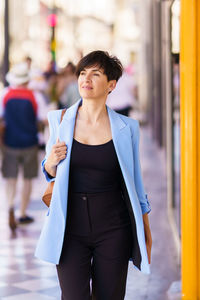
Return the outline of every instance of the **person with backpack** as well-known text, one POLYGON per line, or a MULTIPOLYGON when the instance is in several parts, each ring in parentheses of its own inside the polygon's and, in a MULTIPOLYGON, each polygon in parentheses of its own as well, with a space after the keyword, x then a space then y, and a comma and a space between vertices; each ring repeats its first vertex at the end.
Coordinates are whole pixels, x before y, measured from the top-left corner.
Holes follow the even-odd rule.
POLYGON ((16 65, 7 73, 6 78, 9 84, 2 92, 0 96, 0 107, 1 129, 2 153, 2 174, 6 181, 6 197, 8 202, 9 214, 8 222, 11 230, 15 230, 17 226, 17 222, 14 214, 15 209, 14 200, 16 193, 17 178, 19 173, 19 168, 21 167, 23 171, 23 183, 21 195, 20 212, 20 216, 18 222, 21 224, 26 224, 35 221, 32 217, 27 215, 27 209, 30 199, 32 184, 32 178, 37 177, 38 167, 38 162, 37 158, 38 148, 38 121, 45 122, 47 111, 45 101, 41 94, 34 92, 28 88, 29 78, 29 69, 27 63, 20 63, 16 65))

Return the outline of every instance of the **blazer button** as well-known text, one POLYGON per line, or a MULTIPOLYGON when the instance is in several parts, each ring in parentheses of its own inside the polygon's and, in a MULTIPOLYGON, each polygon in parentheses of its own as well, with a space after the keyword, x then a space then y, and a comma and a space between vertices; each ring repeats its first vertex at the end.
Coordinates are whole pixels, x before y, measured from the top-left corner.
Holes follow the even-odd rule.
POLYGON ((87 200, 87 197, 85 196, 82 197, 83 200, 87 200))

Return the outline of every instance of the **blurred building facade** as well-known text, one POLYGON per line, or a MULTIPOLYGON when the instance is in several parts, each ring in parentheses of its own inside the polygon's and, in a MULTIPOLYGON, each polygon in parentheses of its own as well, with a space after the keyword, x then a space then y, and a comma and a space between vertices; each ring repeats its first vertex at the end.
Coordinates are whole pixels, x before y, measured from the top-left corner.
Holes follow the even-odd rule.
POLYGON ((142 81, 145 85, 144 89, 139 88, 142 94, 141 99, 148 99, 147 104, 147 119, 151 126, 153 138, 164 152, 165 156, 168 191, 168 213, 174 236, 180 260, 180 240, 181 236, 180 225, 180 98, 179 69, 180 35, 179 31, 180 23, 180 0, 147 0, 143 11, 145 20, 143 29, 144 33, 143 48, 143 64, 142 81))

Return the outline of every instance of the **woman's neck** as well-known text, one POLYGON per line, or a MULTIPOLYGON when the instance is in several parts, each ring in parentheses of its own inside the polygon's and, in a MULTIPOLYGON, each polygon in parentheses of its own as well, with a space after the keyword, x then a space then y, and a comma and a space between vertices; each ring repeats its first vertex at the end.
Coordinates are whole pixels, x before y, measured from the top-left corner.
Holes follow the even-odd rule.
POLYGON ((95 102, 91 102, 86 100, 82 100, 82 104, 79 108, 78 111, 78 116, 77 116, 79 120, 85 121, 91 124, 95 124, 98 123, 107 117, 107 111, 105 103, 100 103, 102 104, 95 102))

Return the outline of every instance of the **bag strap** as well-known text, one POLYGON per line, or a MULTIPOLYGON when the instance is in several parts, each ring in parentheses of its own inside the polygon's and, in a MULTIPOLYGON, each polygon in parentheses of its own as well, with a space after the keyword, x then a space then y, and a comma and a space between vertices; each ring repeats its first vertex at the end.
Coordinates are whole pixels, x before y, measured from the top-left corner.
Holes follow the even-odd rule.
POLYGON ((60 123, 62 122, 64 115, 67 109, 63 109, 61 114, 61 118, 60 123))

